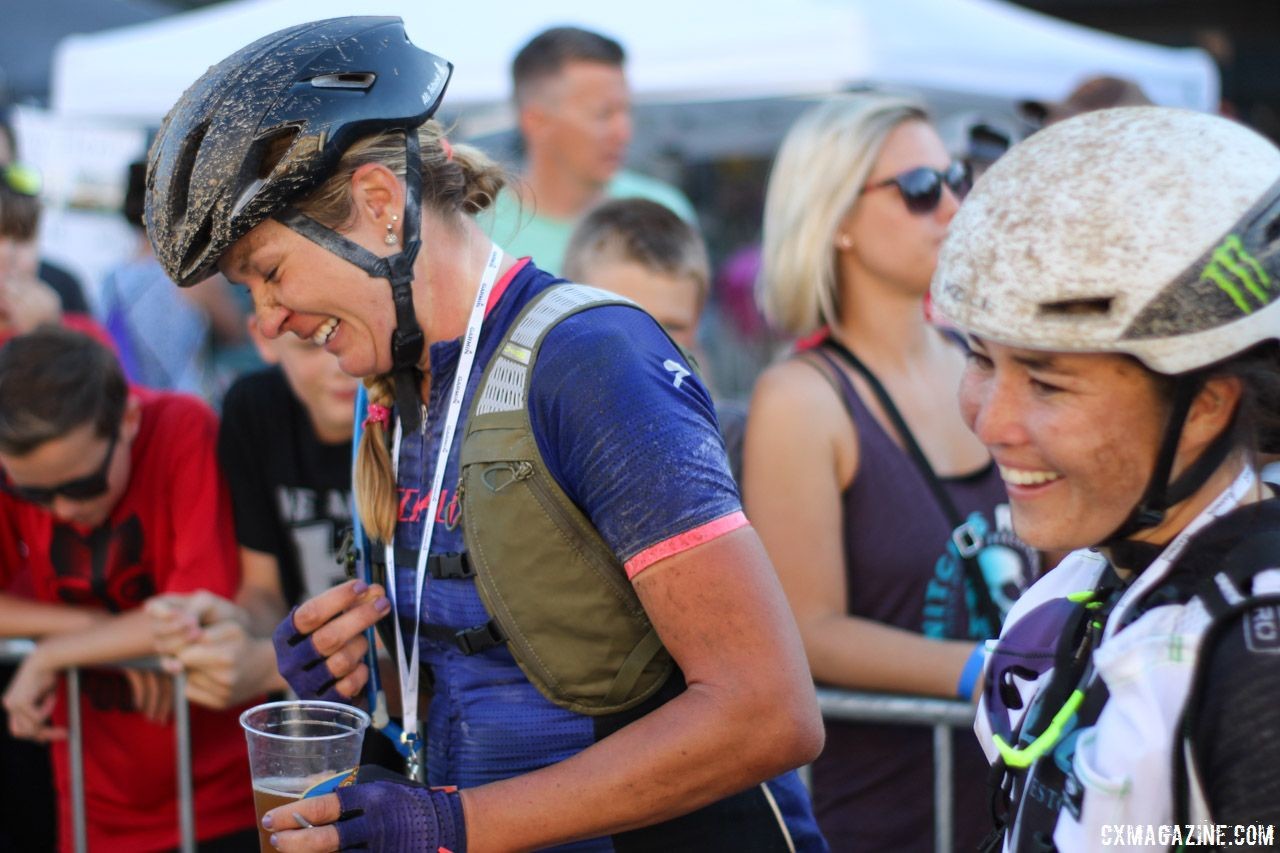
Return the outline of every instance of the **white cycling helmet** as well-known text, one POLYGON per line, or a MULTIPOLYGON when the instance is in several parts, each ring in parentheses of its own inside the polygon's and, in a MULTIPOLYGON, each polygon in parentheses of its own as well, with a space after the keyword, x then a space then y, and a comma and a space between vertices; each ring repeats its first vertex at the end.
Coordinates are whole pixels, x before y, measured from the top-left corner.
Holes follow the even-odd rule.
POLYGON ((944 317, 969 334, 1008 345, 1054 351, 1126 353, 1160 374, 1180 374, 1224 360, 1266 340, 1280 340, 1280 150, 1263 137, 1237 123, 1216 116, 1160 107, 1129 107, 1087 113, 1048 127, 1014 148, 992 166, 974 188, 951 223, 932 284, 933 307, 944 317))
POLYGON ((1169 508, 1195 493, 1232 450, 1232 430, 1224 430, 1175 480, 1171 473, 1186 414, 1205 377, 1198 371, 1280 337, 1280 150, 1251 130, 1220 117, 1161 107, 1127 107, 1087 113, 1051 126, 1013 148, 982 177, 954 217, 931 285, 935 312, 972 336, 1011 346, 1059 352, 1128 354, 1158 373, 1176 376, 1168 419, 1146 491, 1124 522, 1103 541, 1127 565, 1139 566, 1159 549, 1131 539, 1137 532, 1160 524, 1169 508))

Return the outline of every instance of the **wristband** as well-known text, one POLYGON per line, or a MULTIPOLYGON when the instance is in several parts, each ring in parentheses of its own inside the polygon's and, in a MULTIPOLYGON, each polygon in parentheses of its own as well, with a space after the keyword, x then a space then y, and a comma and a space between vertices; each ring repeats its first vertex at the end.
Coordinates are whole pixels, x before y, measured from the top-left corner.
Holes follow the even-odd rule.
POLYGON ((985 661, 985 643, 977 643, 962 669, 956 688, 956 693, 959 698, 965 701, 971 701, 975 685, 982 674, 985 661))

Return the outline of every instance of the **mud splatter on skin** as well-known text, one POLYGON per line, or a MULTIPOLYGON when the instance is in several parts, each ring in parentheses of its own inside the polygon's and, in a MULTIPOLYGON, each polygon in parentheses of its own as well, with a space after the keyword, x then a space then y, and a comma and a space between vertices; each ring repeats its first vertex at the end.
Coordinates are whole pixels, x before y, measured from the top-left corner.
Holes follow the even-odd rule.
MULTIPOLYGON (((1015 147, 983 176, 952 223, 934 281, 935 307, 947 317, 982 337, 1011 344, 1066 351, 1113 350, 1138 312, 1203 254, 1221 241, 1225 232, 1280 176, 1280 153, 1263 137, 1214 117, 1163 108, 1127 108, 1089 113, 1048 128, 1015 147), (1087 316, 1044 317, 1039 304, 1074 299, 1110 299, 1111 312, 1087 316), (1188 201, 1190 185, 1196 189, 1194 204, 1188 201)), ((1174 346, 1155 340, 1143 356, 1174 373, 1179 359, 1189 359, 1196 343, 1183 341, 1174 346)))

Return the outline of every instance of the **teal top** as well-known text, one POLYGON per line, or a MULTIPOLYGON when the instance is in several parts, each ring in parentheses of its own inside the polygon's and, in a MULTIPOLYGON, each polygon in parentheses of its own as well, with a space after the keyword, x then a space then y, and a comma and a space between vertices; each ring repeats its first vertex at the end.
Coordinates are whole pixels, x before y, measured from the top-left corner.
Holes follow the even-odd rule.
MULTIPOLYGON (((537 214, 534 205, 523 207, 517 194, 505 188, 497 198, 493 206, 479 215, 476 220, 490 238, 514 257, 533 257, 539 268, 557 275, 562 273, 564 257, 576 220, 555 218, 537 214)), ((674 187, 644 175, 623 170, 618 172, 604 190, 608 198, 645 198, 664 205, 692 224, 696 224, 696 216, 690 201, 674 187)))

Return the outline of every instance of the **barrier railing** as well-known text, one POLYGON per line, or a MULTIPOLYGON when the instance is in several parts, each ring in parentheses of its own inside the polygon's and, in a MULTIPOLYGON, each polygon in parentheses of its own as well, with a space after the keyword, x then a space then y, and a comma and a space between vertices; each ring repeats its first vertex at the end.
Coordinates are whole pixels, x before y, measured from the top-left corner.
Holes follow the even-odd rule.
MULTIPOLYGON (((173 708, 177 757, 178 809, 181 853, 196 853, 193 788, 191 767, 189 707, 185 696, 185 677, 181 672, 173 675, 174 704, 173 708)), ((72 845, 76 853, 88 853, 83 765, 83 733, 81 720, 79 670, 73 668, 65 671, 68 711, 68 748, 71 804, 72 808, 72 845)), ((18 663, 31 653, 36 644, 28 639, 0 639, 0 663, 18 663)), ((98 669, 119 668, 160 671, 159 662, 157 658, 144 658, 94 667, 98 669)))
MULTIPOLYGON (((972 727, 975 709, 972 704, 960 701, 818 688, 818 702, 824 718, 837 721, 930 726, 933 731, 934 760, 935 850, 939 853, 951 853, 954 822, 952 780, 953 759, 951 729, 972 727)), ((194 853, 196 846, 191 766, 189 706, 185 697, 185 676, 173 674, 175 735, 177 751, 178 807, 181 853, 194 853)), ((87 853, 83 767, 83 734, 80 715, 79 670, 70 668, 66 671, 68 708, 68 742, 73 830, 73 847, 76 853, 87 853)), ((30 653, 36 645, 29 639, 0 639, 0 663, 18 663, 30 653)), ((117 663, 105 668, 129 668, 159 671, 158 658, 148 658, 117 663)))
POLYGON ((973 704, 961 701, 819 688, 817 692, 820 709, 825 719, 845 722, 878 723, 930 726, 933 732, 934 784, 934 845, 936 853, 953 853, 954 816, 952 728, 972 728, 976 708, 973 704))

